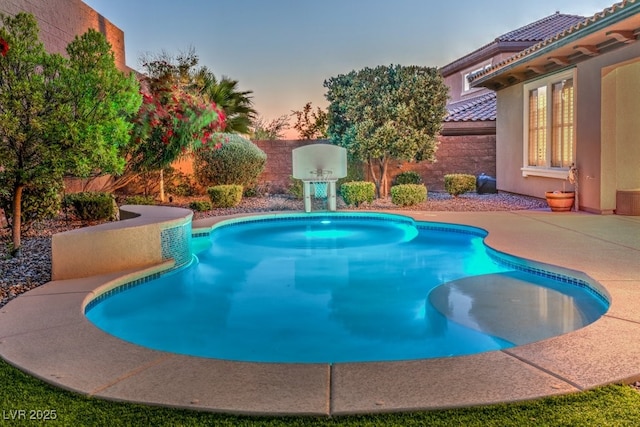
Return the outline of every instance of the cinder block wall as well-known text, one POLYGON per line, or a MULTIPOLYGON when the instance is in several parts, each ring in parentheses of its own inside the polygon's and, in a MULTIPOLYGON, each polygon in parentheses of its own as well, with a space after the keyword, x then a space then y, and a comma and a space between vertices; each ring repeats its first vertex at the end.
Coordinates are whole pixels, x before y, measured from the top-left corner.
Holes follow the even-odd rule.
POLYGON ((265 185, 273 192, 285 192, 288 187, 293 172, 292 167, 292 150, 299 147, 317 143, 329 143, 329 140, 261 140, 257 141, 252 141, 267 154, 267 160, 265 169, 258 179, 260 183, 265 185))
POLYGON ((14 15, 20 12, 32 13, 37 19, 40 30, 40 38, 48 52, 65 54, 66 46, 73 40, 76 35, 80 35, 92 28, 104 34, 111 45, 114 53, 116 66, 123 71, 130 71, 125 62, 124 32, 81 0, 0 0, 0 12, 10 15, 14 15))
MULTIPOLYGON (((496 177, 495 135, 465 135, 463 136, 441 136, 438 150, 436 154, 437 162, 433 163, 425 162, 416 163, 408 162, 391 162, 389 169, 389 175, 391 179, 401 172, 408 171, 416 171, 421 175, 429 191, 444 191, 444 175, 452 173, 464 173, 476 175, 483 173, 496 177)), ((274 140, 253 142, 267 154, 267 163, 264 171, 259 178, 260 182, 265 184, 272 191, 283 191, 289 186, 289 178, 292 174, 292 158, 291 151, 295 148, 314 143, 328 143, 328 140, 274 140)))
POLYGON ((440 136, 440 144, 436 153, 436 162, 405 163, 401 165, 396 164, 391 167, 389 177, 394 176, 401 172, 410 170, 419 172, 429 191, 444 191, 444 175, 454 173, 463 173, 477 176, 483 173, 496 177, 496 153, 495 149, 496 139, 495 135, 465 135, 463 136, 440 136))

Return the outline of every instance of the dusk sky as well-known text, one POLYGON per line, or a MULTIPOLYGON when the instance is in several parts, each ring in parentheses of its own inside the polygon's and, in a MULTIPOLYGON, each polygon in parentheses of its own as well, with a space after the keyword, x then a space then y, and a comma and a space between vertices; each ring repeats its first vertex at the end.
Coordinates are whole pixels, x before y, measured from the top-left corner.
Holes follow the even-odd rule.
POLYGON ((158 53, 164 50, 173 55, 193 47, 200 58, 200 64, 208 67, 219 77, 225 75, 239 81, 240 89, 253 91, 254 106, 263 118, 270 120, 300 109, 310 100, 314 106, 326 107, 324 80, 362 68, 393 64, 431 66, 440 67, 490 42, 500 35, 559 11, 566 14, 590 16, 614 4, 614 0, 546 0, 524 1, 502 0, 466 0, 450 1, 428 0, 98 0, 83 0, 125 32, 126 63, 132 68, 141 69, 139 59, 142 53, 158 53))

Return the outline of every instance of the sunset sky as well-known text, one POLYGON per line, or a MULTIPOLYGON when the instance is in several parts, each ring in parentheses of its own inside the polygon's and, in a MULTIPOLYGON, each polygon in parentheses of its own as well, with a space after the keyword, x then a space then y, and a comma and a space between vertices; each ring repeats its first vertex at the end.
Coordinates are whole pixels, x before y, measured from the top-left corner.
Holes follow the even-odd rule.
POLYGON ((501 0, 465 0, 451 1, 427 0, 187 0, 83 0, 125 32, 126 61, 131 68, 140 69, 140 54, 165 52, 175 54, 193 47, 200 58, 200 64, 208 67, 218 76, 225 75, 239 81, 240 89, 253 91, 254 106, 263 118, 270 120, 302 108, 307 101, 323 108, 327 105, 323 83, 328 78, 366 67, 394 64, 432 66, 440 67, 490 42, 500 35, 559 11, 566 14, 590 16, 615 3, 611 0, 547 0, 525 1, 501 0))

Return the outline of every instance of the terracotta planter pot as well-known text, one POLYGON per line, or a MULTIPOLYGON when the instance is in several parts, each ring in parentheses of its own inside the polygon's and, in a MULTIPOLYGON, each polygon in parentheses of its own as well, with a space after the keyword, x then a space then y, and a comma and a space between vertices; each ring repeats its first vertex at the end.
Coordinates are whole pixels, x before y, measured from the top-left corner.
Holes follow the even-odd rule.
POLYGON ((553 192, 545 192, 547 202, 552 211, 557 212, 563 212, 570 211, 574 205, 575 197, 575 191, 557 191, 553 192))

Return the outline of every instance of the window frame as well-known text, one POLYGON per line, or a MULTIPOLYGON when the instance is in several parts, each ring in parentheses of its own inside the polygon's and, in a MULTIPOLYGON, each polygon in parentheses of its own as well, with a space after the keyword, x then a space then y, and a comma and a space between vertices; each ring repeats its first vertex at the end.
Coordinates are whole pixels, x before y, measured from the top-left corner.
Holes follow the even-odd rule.
POLYGON ((523 161, 521 169, 523 177, 534 176, 538 176, 550 178, 567 179, 569 167, 551 167, 553 148, 553 110, 552 106, 553 100, 553 85, 563 80, 572 79, 573 83, 573 127, 572 156, 574 160, 576 156, 576 145, 577 89, 576 68, 566 70, 523 84, 523 161), (542 87, 546 87, 546 139, 547 141, 545 166, 529 166, 529 123, 530 117, 529 115, 530 91, 542 87))
POLYGON ((475 73, 483 71, 491 67, 492 65, 491 61, 477 65, 468 68, 462 72, 462 86, 461 95, 464 95, 475 92, 483 88, 479 88, 471 87, 468 80, 469 76, 475 73))

